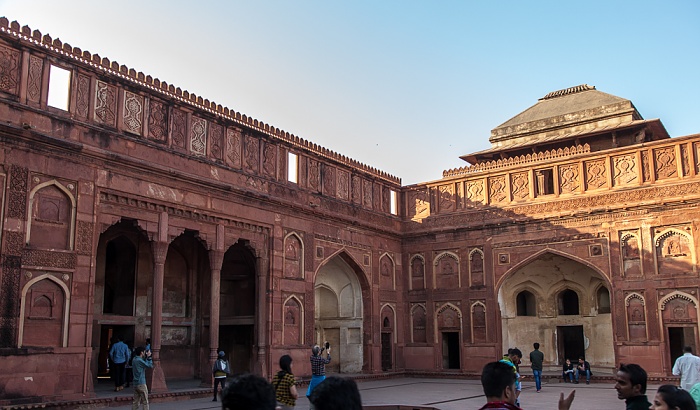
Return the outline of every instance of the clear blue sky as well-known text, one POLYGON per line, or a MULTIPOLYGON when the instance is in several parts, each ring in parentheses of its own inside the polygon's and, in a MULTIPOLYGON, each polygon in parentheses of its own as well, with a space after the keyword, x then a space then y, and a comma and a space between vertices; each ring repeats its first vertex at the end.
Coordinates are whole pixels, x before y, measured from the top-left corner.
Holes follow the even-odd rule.
POLYGON ((0 0, 0 14, 91 52, 96 53, 350 157, 400 177, 404 184, 440 179, 443 170, 467 165, 457 157, 489 147, 490 130, 532 105, 550 91, 586 83, 608 93, 632 100, 644 118, 660 118, 672 136, 700 133, 700 1, 428 1, 390 0, 317 1, 295 0, 200 1, 0 0))

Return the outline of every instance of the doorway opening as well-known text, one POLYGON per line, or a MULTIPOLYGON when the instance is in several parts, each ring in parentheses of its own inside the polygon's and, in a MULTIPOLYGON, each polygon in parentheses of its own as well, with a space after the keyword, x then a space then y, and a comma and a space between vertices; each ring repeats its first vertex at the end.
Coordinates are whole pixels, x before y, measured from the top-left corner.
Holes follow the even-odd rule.
POLYGON ((573 362, 577 361, 579 357, 585 357, 585 352, 583 328, 582 324, 573 326, 557 326, 557 343, 559 364, 564 363, 567 358, 573 362))
POLYGON ((232 375, 251 372, 253 368, 253 364, 256 359, 253 351, 254 341, 254 325, 228 325, 220 326, 219 331, 219 344, 218 349, 223 350, 226 354, 231 366, 232 375))
POLYGON ((98 359, 98 366, 97 379, 110 379, 110 368, 109 351, 118 336, 132 349, 134 348, 134 341, 135 327, 132 325, 101 325, 100 330, 100 341, 98 359))
POLYGON ((696 346, 695 328, 687 326, 679 327, 668 326, 668 341, 671 364, 675 363, 677 358, 683 355, 683 348, 686 346, 690 346, 695 354, 697 353, 696 346))
POLYGON ((383 371, 387 371, 392 369, 391 339, 392 334, 384 331, 381 335, 381 365, 383 371))
POLYGON ((442 347, 443 369, 460 369, 459 335, 459 332, 442 332, 442 347))

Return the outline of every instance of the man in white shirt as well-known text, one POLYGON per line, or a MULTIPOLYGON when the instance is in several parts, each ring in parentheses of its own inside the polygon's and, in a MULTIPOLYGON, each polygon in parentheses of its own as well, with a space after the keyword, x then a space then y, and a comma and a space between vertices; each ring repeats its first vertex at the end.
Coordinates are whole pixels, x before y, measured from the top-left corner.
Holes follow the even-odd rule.
POLYGON ((700 382, 700 357, 696 356, 692 354, 692 348, 689 346, 685 346, 683 350, 684 354, 676 360, 672 370, 673 375, 681 376, 681 388, 688 391, 697 383, 700 382))

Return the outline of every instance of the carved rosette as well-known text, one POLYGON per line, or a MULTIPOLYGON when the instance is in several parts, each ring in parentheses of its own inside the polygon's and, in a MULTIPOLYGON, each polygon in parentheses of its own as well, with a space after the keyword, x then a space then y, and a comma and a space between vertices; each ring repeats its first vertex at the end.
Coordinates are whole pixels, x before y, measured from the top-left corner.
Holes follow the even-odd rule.
POLYGON ((167 108, 163 103, 158 100, 150 99, 149 104, 149 117, 148 121, 149 133, 148 132, 149 138, 158 142, 166 142, 167 138, 167 125, 168 123, 167 108))
POLYGON ((490 202, 494 203, 498 203, 506 201, 507 197, 506 184, 506 180, 504 175, 488 178, 489 190, 489 196, 490 202))
POLYGON ((613 171, 613 186, 619 186, 627 185, 637 181, 637 166, 636 159, 634 154, 630 154, 628 155, 624 155, 612 157, 613 171))
POLYGON ((666 147, 653 150, 654 159, 655 175, 657 180, 672 178, 677 176, 677 167, 674 147, 666 147))
POLYGON ((77 74, 76 91, 76 115, 83 119, 87 119, 89 114, 90 86, 90 79, 87 75, 77 74))
POLYGON ((95 92, 95 106, 94 119, 96 122, 111 126, 115 126, 116 114, 117 91, 115 87, 98 80, 95 92))
POLYGON ((212 158, 216 160, 223 160, 223 133, 224 129, 221 125, 214 123, 210 124, 209 132, 210 136, 209 141, 209 153, 212 158))
POLYGON ((172 109, 172 146, 179 149, 184 150, 185 148, 186 131, 187 123, 187 115, 182 111, 178 109, 172 109))
POLYGON ((144 100, 142 96, 126 91, 124 95, 123 120, 125 131, 141 136, 143 123, 143 112, 144 100))
POLYGON ((580 188, 579 173, 579 168, 578 164, 565 164, 558 167, 559 168, 560 193, 565 194, 578 192, 580 188))
POLYGON ((193 117, 191 126, 190 137, 190 152, 195 155, 202 156, 206 156, 207 138, 207 124, 206 120, 197 117, 193 117))
POLYGON ((14 95, 18 95, 19 81, 19 70, 20 52, 12 48, 0 46, 0 90, 14 95))
POLYGON ((523 200, 529 198, 529 181, 527 172, 517 172, 510 175, 511 181, 511 192, 514 200, 523 200))
POLYGON ((40 103, 43 66, 43 60, 37 56, 30 55, 29 60, 29 68, 27 84, 27 98, 29 102, 40 103))
POLYGON ((241 135, 239 131, 235 129, 227 129, 226 152, 226 157, 227 161, 232 167, 237 168, 241 168, 241 135))
POLYGON ((593 190, 602 188, 606 186, 607 182, 607 172, 604 159, 597 159, 599 160, 585 161, 584 163, 586 183, 586 190, 593 190))

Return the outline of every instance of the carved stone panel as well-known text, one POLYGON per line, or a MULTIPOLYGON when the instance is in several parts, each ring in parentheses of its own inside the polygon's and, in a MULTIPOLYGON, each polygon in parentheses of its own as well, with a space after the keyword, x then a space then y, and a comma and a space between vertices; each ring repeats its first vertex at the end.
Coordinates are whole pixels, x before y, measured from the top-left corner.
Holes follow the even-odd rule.
POLYGON ((352 202, 356 204, 361 204, 362 200, 362 181, 361 177, 356 175, 352 175, 352 202))
MULTIPOLYGON (((43 59, 32 55, 29 56, 29 69, 27 83, 27 98, 29 102, 40 103, 42 81, 43 65, 43 59)), ((82 116, 86 117, 87 115, 82 116)))
POLYGON ((472 336, 474 343, 482 343, 488 341, 487 333, 486 312, 485 306, 481 303, 472 303, 471 310, 472 336))
POLYGON ((579 164, 564 164, 559 166, 559 182, 560 184, 559 188, 561 194, 566 194, 575 193, 579 191, 581 182, 579 176, 579 164))
POLYGON ((176 108, 173 108, 172 113, 172 147, 181 150, 185 150, 185 144, 187 132, 187 117, 186 113, 176 108))
POLYGON ((370 209, 372 208, 373 199, 373 195, 372 182, 368 180, 363 180, 363 206, 370 209))
POLYGON ((613 186, 622 186, 631 184, 637 181, 638 177, 637 172, 637 166, 636 159, 634 154, 630 154, 628 155, 624 155, 613 157, 612 156, 613 181, 613 186))
POLYGON ((437 326, 439 330, 460 330, 460 314, 456 308, 451 305, 445 305, 438 311, 437 318, 437 326))
POLYGON ((459 262, 456 256, 452 253, 444 252, 436 257, 434 265, 434 270, 436 281, 436 287, 439 289, 455 289, 460 287, 459 268, 459 262))
POLYGON ((66 250, 70 249, 70 243, 71 229, 73 225, 72 207, 70 198, 61 190, 54 185, 48 185, 35 192, 32 203, 30 233, 30 240, 29 245, 36 248, 51 249, 61 249, 66 250))
POLYGON ((308 175, 308 179, 309 187, 312 191, 319 192, 320 190, 320 164, 317 160, 309 159, 308 175))
POLYGON ((661 180, 676 177, 677 175, 677 165, 674 147, 666 147, 664 148, 660 148, 653 150, 654 160, 655 174, 656 180, 661 180))
POLYGON ((489 203, 499 203, 504 202, 508 199, 507 192, 506 180, 504 174, 499 176, 495 176, 488 179, 489 189, 489 203))
POLYGON ((641 154, 643 182, 649 182, 651 181, 651 177, 650 164, 649 155, 648 151, 642 151, 641 154))
POLYGON ((167 141, 167 132, 168 134, 167 126, 168 122, 167 107, 161 102, 157 100, 151 99, 149 101, 148 135, 149 139, 163 143, 167 141))
POLYGON ((193 155, 202 156, 206 156, 207 138, 207 121, 201 118, 196 117, 192 117, 191 129, 190 131, 189 150, 193 155))
POLYGON ((0 46, 0 91, 6 92, 18 96, 20 75, 19 71, 20 63, 20 52, 12 48, 0 46))
POLYGON ((300 305, 295 298, 291 298, 284 304, 284 345, 297 345, 302 343, 301 336, 303 334, 303 330, 301 326, 302 322, 301 318, 302 310, 300 305))
POLYGON ((683 175, 686 176, 690 175, 691 170, 690 161, 690 155, 689 150, 687 144, 682 144, 680 145, 681 155, 681 162, 683 175))
POLYGON ((394 290, 394 283, 393 279, 394 271, 394 264, 392 259, 385 255, 381 257, 379 264, 380 270, 380 285, 382 289, 389 290, 394 290))
POLYGON ((214 123, 210 123, 209 132, 209 155, 212 159, 220 161, 223 159, 223 135, 224 129, 221 125, 214 123))
POLYGON ((291 278, 303 278, 303 254, 302 250, 303 248, 301 242, 297 236, 293 235, 289 235, 285 240, 284 267, 284 277, 291 278))
POLYGON ((372 206, 374 210, 378 211, 382 210, 382 186, 379 184, 375 183, 374 185, 373 183, 373 202, 372 206))
POLYGON ((99 123, 114 127, 116 118, 117 88, 104 82, 98 80, 97 83, 95 93, 95 103, 94 120, 99 123))
POLYGON ((455 199, 454 184, 450 184, 446 185, 442 185, 438 187, 438 195, 439 193, 438 202, 438 210, 440 213, 451 212, 455 210, 455 199))
POLYGON ((511 192, 514 200, 523 200, 529 198, 529 187, 528 172, 515 172, 510 175, 511 181, 511 192))
POLYGON ((322 184, 323 194, 329 196, 334 197, 336 194, 336 168, 329 165, 324 164, 321 170, 323 179, 322 184))
POLYGON ((684 232, 678 229, 662 230, 657 228, 655 238, 655 247, 657 266, 657 272, 660 274, 668 274, 687 273, 693 271, 693 253, 694 251, 690 237, 684 232))
POLYGON ((245 169, 250 172, 258 173, 259 167, 259 160, 260 152, 259 147, 260 141, 256 138, 252 136, 245 136, 245 169))
POLYGON ((409 191, 408 196, 408 214, 412 215, 412 219, 421 219, 429 216, 430 212, 430 204, 427 192, 423 189, 419 190, 413 190, 409 191))
POLYGON ((410 267, 411 269, 411 285, 413 290, 417 290, 424 289, 425 285, 425 263, 422 257, 416 255, 411 261, 410 267))
POLYGON ((77 229, 75 249, 79 254, 88 255, 92 255, 93 237, 94 223, 86 221, 77 221, 77 229))
POLYGON ((43 279, 33 284, 26 294, 23 329, 23 345, 49 347, 62 347, 63 317, 66 299, 62 288, 53 281, 48 279, 43 279))
POLYGON ((676 323, 693 324, 697 324, 697 309, 694 303, 685 294, 679 294, 675 297, 673 297, 661 304, 663 321, 665 325, 676 323))
POLYGON ((623 272, 625 276, 633 277, 642 275, 641 254, 641 243, 638 231, 632 231, 628 232, 620 232, 620 243, 623 267, 623 272))
POLYGON ((10 180, 8 204, 7 216, 11 218, 16 218, 22 220, 26 219, 27 184, 28 170, 29 169, 15 165, 10 166, 10 180))
POLYGON ((412 342, 417 343, 427 343, 426 320, 426 311, 424 307, 420 305, 413 305, 415 306, 412 310, 412 334, 413 338, 412 342))
POLYGON ((337 174, 337 197, 341 199, 348 200, 349 198, 349 173, 346 171, 338 169, 337 174))
POLYGON ((76 114, 79 118, 83 119, 87 119, 89 114, 90 88, 90 79, 87 75, 78 74, 77 77, 75 93, 76 108, 76 114))
POLYGON ((142 96, 126 91, 124 92, 123 116, 124 130, 127 132, 139 135, 142 135, 144 104, 144 99, 142 96))
POLYGON ((226 160, 229 165, 235 168, 241 168, 242 163, 241 160, 241 134, 239 130, 230 128, 227 129, 226 152, 226 160))
POLYGON ((469 264, 470 282, 470 286, 475 287, 480 287, 484 285, 484 271, 483 267, 484 261, 484 255, 480 249, 473 249, 469 255, 469 264))
POLYGON ((627 316, 629 340, 639 342, 648 340, 647 339, 646 317, 644 300, 640 297, 636 295, 627 298, 626 305, 626 312, 627 316))
POLYGON ((273 144, 265 142, 263 148, 263 161, 262 166, 264 175, 274 178, 276 177, 277 149, 277 146, 273 144))
POLYGON ((696 174, 700 174, 700 143, 694 143, 693 146, 694 155, 695 163, 694 165, 696 174))
POLYGON ((586 190, 593 190, 602 188, 606 186, 607 182, 607 172, 604 159, 600 159, 598 160, 584 161, 585 166, 586 190))
MULTIPOLYGON (((483 180, 476 180, 474 181, 466 181, 465 183, 466 199, 471 203, 482 203, 484 200, 484 193, 483 180)), ((470 205, 469 203, 466 205, 470 205)))

